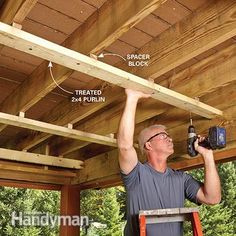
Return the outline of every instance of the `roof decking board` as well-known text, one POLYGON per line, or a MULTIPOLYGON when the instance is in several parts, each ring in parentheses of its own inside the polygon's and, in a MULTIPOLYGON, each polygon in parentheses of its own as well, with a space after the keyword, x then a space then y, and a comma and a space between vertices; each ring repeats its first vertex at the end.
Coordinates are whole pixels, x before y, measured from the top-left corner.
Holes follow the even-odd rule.
POLYGON ((55 10, 39 3, 36 4, 36 5, 28 15, 27 18, 39 23, 43 25, 45 25, 56 30, 56 31, 60 31, 66 34, 66 35, 70 35, 74 30, 78 28, 81 24, 78 20, 74 19, 55 10))
POLYGON ((172 0, 169 0, 165 3, 159 8, 153 12, 153 14, 161 18, 165 21, 172 25, 180 21, 191 13, 191 11, 187 9, 187 8, 180 4, 176 1, 172 0))
POLYGON ((23 30, 51 41, 56 43, 60 44, 64 42, 68 36, 68 35, 49 27, 41 24, 30 19, 26 19, 23 23, 23 30))
POLYGON ((68 1, 62 0, 49 0, 51 1, 45 0, 39 0, 39 3, 43 4, 47 6, 73 18, 81 22, 84 22, 91 14, 97 10, 96 8, 91 5, 90 5, 83 1, 77 0, 70 0, 69 3, 71 4, 68 4, 68 1))

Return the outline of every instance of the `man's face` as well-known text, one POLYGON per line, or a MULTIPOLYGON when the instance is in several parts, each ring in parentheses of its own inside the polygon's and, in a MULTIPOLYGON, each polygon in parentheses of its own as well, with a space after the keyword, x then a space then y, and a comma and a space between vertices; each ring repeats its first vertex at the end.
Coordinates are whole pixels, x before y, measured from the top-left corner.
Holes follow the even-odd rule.
POLYGON ((163 153, 169 156, 170 155, 174 153, 172 138, 171 139, 165 129, 160 128, 156 128, 152 130, 151 130, 147 136, 147 142, 145 143, 146 147, 152 148, 150 149, 160 154, 163 153))

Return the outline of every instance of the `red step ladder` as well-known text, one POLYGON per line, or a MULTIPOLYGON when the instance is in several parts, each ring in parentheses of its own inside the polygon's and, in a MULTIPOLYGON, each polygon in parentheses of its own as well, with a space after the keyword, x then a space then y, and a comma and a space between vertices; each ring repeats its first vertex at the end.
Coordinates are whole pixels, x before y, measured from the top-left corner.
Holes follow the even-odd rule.
POLYGON ((186 220, 191 221, 192 226, 193 230, 193 236, 203 236, 201 224, 199 214, 199 212, 197 208, 171 208, 169 209, 145 210, 143 210, 139 212, 140 232, 140 236, 147 236, 146 233, 146 225, 149 224, 163 223, 172 222, 182 222, 186 220))

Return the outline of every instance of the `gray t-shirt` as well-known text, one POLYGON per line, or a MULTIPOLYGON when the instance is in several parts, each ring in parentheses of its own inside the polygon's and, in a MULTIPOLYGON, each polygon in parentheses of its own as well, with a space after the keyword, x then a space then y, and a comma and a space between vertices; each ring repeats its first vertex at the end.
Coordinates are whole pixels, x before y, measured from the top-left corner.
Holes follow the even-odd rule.
MULTIPOLYGON (((184 200, 186 198, 193 202, 197 203, 196 195, 202 183, 201 183, 194 179, 189 175, 181 171, 177 171, 169 168, 163 173, 157 171, 153 168, 147 162, 143 164, 139 161, 135 168, 127 175, 121 173, 122 178, 126 189, 127 215, 127 223, 125 229, 125 236, 139 236, 139 220, 138 218, 139 210, 149 210, 171 208, 179 208, 184 207, 184 200)), ((169 223, 147 224, 147 236, 179 236, 183 235, 182 223, 178 222, 172 222, 174 223, 169 223)))

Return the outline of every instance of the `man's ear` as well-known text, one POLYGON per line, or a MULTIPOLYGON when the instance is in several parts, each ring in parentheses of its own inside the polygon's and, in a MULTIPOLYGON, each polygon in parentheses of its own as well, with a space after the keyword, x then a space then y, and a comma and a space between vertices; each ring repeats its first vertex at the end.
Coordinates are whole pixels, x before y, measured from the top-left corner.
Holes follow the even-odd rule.
POLYGON ((152 149, 151 144, 150 142, 146 142, 144 146, 144 148, 148 151, 152 149))

